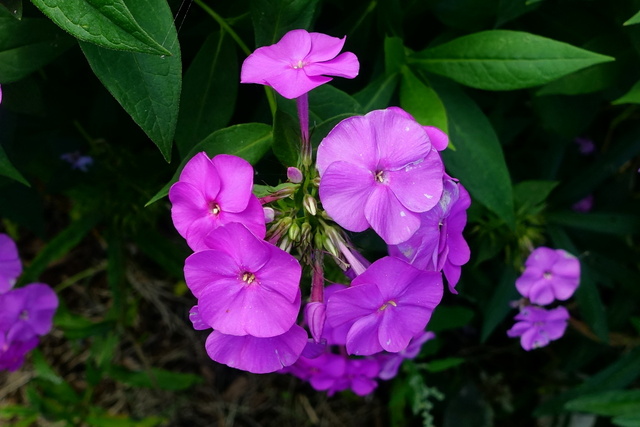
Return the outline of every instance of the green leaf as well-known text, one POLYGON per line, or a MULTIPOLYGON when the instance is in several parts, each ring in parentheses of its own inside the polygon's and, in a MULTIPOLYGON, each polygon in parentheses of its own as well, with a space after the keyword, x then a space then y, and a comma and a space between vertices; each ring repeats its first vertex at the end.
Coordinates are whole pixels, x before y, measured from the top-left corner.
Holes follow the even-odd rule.
POLYGON ((616 417, 611 420, 614 425, 622 427, 640 427, 640 414, 634 414, 636 415, 620 416, 616 417))
POLYGON ((83 41, 92 43, 106 48, 120 50, 161 55, 170 55, 169 51, 154 40, 136 20, 123 0, 110 0, 106 2, 102 0, 79 0, 74 1, 62 0, 32 0, 33 4, 37 7, 55 23, 73 36, 83 41))
POLYGON ((436 333, 446 330, 460 328, 468 324, 474 318, 474 312, 466 307, 451 307, 440 305, 434 310, 431 320, 429 321, 427 329, 436 333))
POLYGON ((180 154, 185 155, 197 143, 214 131, 227 125, 234 111, 239 81, 239 77, 236 50, 233 40, 225 32, 211 34, 201 47, 186 73, 184 77, 180 108, 175 137, 176 143, 180 154))
POLYGON ((21 20, 22 18, 23 9, 22 0, 0 0, 0 6, 4 7, 8 11, 9 11, 14 18, 21 20))
POLYGON ((310 29, 315 13, 318 2, 318 0, 251 0, 251 9, 253 25, 255 32, 255 41, 257 47, 274 44, 287 32, 296 29, 310 29))
POLYGON ((259 123, 246 123, 225 128, 214 132, 195 146, 183 160, 174 175, 171 181, 164 186, 146 205, 151 204, 167 195, 171 186, 178 181, 181 171, 189 160, 197 153, 204 151, 211 157, 220 154, 229 154, 238 156, 243 158, 253 165, 269 150, 272 143, 272 136, 271 127, 265 124, 259 123))
POLYGON ((110 320, 98 322, 94 322, 82 316, 71 313, 65 308, 60 307, 58 310, 54 318, 54 324, 63 331, 66 338, 70 340, 78 339, 82 339, 93 336, 104 334, 113 330, 115 326, 115 321, 110 320))
POLYGON ((405 64, 406 60, 405 50, 402 39, 398 37, 386 37, 384 41, 385 63, 385 74, 390 75, 400 72, 403 65, 405 64))
POLYGON ((407 67, 403 67, 401 84, 400 89, 400 104, 402 108, 408 112, 423 126, 434 126, 448 134, 448 128, 447 113, 443 103, 437 93, 430 87, 424 83, 407 67))
POLYGON ((598 213, 594 212, 588 213, 580 213, 568 211, 550 213, 547 216, 548 221, 552 223, 578 229, 586 230, 609 234, 618 234, 623 236, 640 233, 640 222, 637 215, 628 214, 606 213, 598 213))
POLYGON ((500 144, 490 122, 473 100, 466 95, 458 86, 442 79, 430 78, 430 82, 442 101, 448 114, 449 134, 450 139, 456 147, 456 151, 446 150, 441 153, 447 168, 453 176, 459 179, 475 200, 481 203, 496 214, 511 228, 515 228, 515 219, 511 181, 500 144))
POLYGON ((624 26, 632 25, 640 23, 640 11, 639 11, 631 17, 631 18, 624 22, 624 26))
POLYGON ((570 401, 565 405, 565 409, 571 411, 591 413, 604 416, 612 416, 640 414, 640 390, 616 390, 586 395, 570 401))
POLYGON ((615 84, 620 75, 617 63, 607 63, 593 66, 576 72, 560 78, 546 85, 536 92, 537 96, 555 94, 572 95, 590 93, 607 89, 615 84))
POLYGON ((19 280, 20 284, 35 282, 48 266, 53 262, 61 259, 83 239, 93 227, 95 227, 102 217, 100 214, 93 214, 74 221, 65 229, 50 241, 38 254, 28 267, 27 266, 19 280))
POLYGON ((43 355, 40 351, 36 349, 32 353, 32 360, 35 373, 35 376, 40 379, 50 382, 57 385, 64 383, 63 377, 60 377, 46 361, 43 355))
POLYGON ((146 417, 142 419, 138 419, 134 420, 125 415, 110 415, 100 408, 92 408, 91 414, 88 415, 84 421, 91 427, 152 427, 167 423, 167 420, 159 417, 146 417))
POLYGON ((524 32, 501 30, 489 30, 461 37, 440 45, 417 53, 410 57, 410 63, 414 63, 427 71, 443 75, 463 84, 476 88, 490 90, 513 90, 531 87, 547 83, 568 74, 595 64, 611 61, 615 58, 598 54, 561 42, 524 32))
POLYGON ((578 397, 589 394, 598 393, 610 390, 618 390, 624 388, 635 381, 640 375, 640 347, 636 347, 628 353, 624 354, 613 363, 595 375, 589 378, 581 385, 546 401, 538 407, 534 413, 534 417, 546 414, 557 413, 563 411, 565 403, 578 397))
POLYGON ((160 267, 170 274, 176 279, 183 280, 184 276, 183 270, 184 266, 184 259, 190 254, 181 247, 177 245, 155 230, 147 229, 140 229, 134 236, 135 241, 140 250, 160 267))
POLYGON ((398 74, 388 75, 384 74, 379 76, 370 83, 363 89, 352 97, 362 106, 363 111, 368 112, 377 109, 383 109, 389 106, 390 101, 395 91, 398 81, 398 74))
POLYGON ((17 181, 29 187, 31 187, 29 183, 22 175, 11 163, 6 154, 1 144, 0 146, 0 174, 17 181))
POLYGON ((456 357, 452 357, 450 358, 438 359, 430 361, 426 366, 427 371, 434 373, 444 371, 460 365, 465 362, 465 359, 456 357))
POLYGON ((547 198, 551 192, 558 184, 558 182, 554 181, 530 180, 518 183, 514 187, 514 201, 516 209, 519 213, 528 214, 526 213, 535 214, 539 212, 539 207, 547 198))
POLYGON ((0 16, 0 83, 7 83, 19 80, 47 64, 75 44, 75 40, 64 33, 47 19, 25 18, 19 21, 10 16, 0 16))
POLYGON ((630 90, 621 97, 611 102, 614 105, 624 104, 631 103, 636 104, 640 104, 640 80, 632 86, 630 90))
POLYGON ((282 110, 278 109, 275 116, 274 123, 273 140, 272 151, 281 164, 286 167, 293 166, 300 167, 299 163, 301 146, 301 142, 300 125, 298 120, 282 110))
POLYGON ((171 52, 171 56, 159 56, 106 49, 87 42, 79 43, 93 71, 109 91, 157 146, 167 161, 171 159, 171 149, 177 121, 181 87, 181 65, 180 50, 171 10, 165 0, 140 0, 130 3, 130 11, 136 18, 150 33, 163 40, 163 46, 171 52))
POLYGON ((203 381, 200 376, 192 374, 173 372, 157 368, 152 368, 149 372, 139 371, 132 371, 120 366, 112 365, 107 370, 107 374, 112 378, 116 380, 135 387, 156 388, 158 387, 164 390, 170 390, 174 391, 187 389, 203 381))
POLYGON ((516 271, 512 268, 505 267, 499 282, 491 298, 488 303, 484 308, 483 313, 483 320, 481 332, 481 342, 485 342, 498 325, 500 324, 513 309, 509 304, 511 301, 518 300, 520 297, 515 286, 515 282, 517 275, 516 271))

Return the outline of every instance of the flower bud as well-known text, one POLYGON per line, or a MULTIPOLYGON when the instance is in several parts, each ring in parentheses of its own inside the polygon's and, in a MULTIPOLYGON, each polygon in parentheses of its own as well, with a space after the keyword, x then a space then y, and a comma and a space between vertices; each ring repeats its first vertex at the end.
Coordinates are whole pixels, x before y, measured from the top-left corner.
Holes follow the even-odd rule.
POLYGON ((304 243, 305 242, 309 244, 310 244, 310 237, 312 229, 311 225, 307 222, 304 222, 301 226, 301 230, 300 241, 304 243))
POLYGON ((263 207, 265 219, 266 224, 271 222, 274 221, 275 217, 275 212, 273 208, 269 207, 263 207))
POLYGON ((298 168, 294 167, 288 167, 287 172, 287 177, 290 182, 295 183, 301 183, 303 179, 303 177, 302 173, 298 168))
POLYGON ((317 212, 317 203, 314 197, 307 193, 304 197, 303 201, 303 205, 306 211, 312 215, 313 216, 315 216, 317 212))
POLYGON ((305 306, 304 313, 312 336, 315 342, 319 343, 321 340, 323 330, 326 319, 326 305, 321 302, 310 302, 305 306))
POLYGON ((289 236, 285 236, 282 240, 279 245, 279 248, 286 252, 288 252, 291 250, 293 242, 290 240, 289 236))
POLYGON ((300 226, 295 222, 293 222, 289 228, 288 231, 288 236, 291 241, 299 241, 301 230, 300 226))

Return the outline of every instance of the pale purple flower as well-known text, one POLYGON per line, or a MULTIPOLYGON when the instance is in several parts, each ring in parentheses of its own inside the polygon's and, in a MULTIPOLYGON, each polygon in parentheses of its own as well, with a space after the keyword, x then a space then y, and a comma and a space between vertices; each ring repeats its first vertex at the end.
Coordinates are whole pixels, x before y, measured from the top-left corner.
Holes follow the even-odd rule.
POLYGON ((299 168, 293 167, 288 167, 287 170, 287 177, 290 182, 295 183, 300 183, 303 181, 303 177, 302 173, 299 168))
POLYGON ((184 271, 186 283, 198 301, 198 312, 202 321, 223 334, 243 336, 248 335, 265 338, 280 335, 290 330, 296 320, 300 307, 301 294, 299 284, 301 273, 301 266, 294 257, 275 246, 258 238, 240 223, 231 223, 214 229, 203 241, 207 249, 194 253, 186 259, 184 271))
POLYGON ((241 83, 255 83, 270 86, 284 97, 290 99, 297 98, 315 88, 332 80, 331 76, 353 78, 358 75, 359 64, 355 55, 350 52, 339 54, 344 45, 346 37, 341 39, 333 37, 320 33, 310 33, 302 29, 291 31, 284 35, 280 41, 273 45, 261 47, 257 49, 245 59, 241 71, 241 83))
POLYGON ((430 271, 443 271, 448 282, 450 291, 456 294, 455 288, 461 273, 461 267, 470 259, 470 249, 462 234, 467 221, 466 211, 469 207, 471 202, 470 196, 464 187, 448 177, 444 182, 444 189, 439 203, 432 209, 419 215, 421 220, 420 228, 408 240, 397 245, 389 245, 389 255, 404 259, 417 268, 430 271))
POLYGON ((170 188, 169 197, 172 203, 172 219, 177 230, 187 241, 188 245, 195 251, 206 249, 204 238, 211 231, 222 225, 237 222, 243 224, 260 239, 264 238, 266 233, 265 215, 259 200, 252 193, 254 175, 252 166, 245 160, 235 156, 222 154, 210 159, 206 153, 202 152, 195 155, 185 166, 178 181, 170 188))
POLYGON ((428 135, 423 127, 395 109, 373 111, 364 116, 354 116, 340 122, 322 141, 317 152, 317 167, 321 176, 319 193, 324 208, 331 217, 345 229, 358 232, 371 227, 388 244, 397 244, 405 241, 415 233, 420 225, 420 213, 430 210, 438 203, 442 193, 444 168, 438 152, 433 148, 428 135))
MULTIPOLYGON (((431 143, 434 148, 438 151, 442 151, 446 149, 448 145, 449 141, 448 137, 445 132, 436 127, 432 126, 423 126, 423 128, 427 133, 429 137, 431 143)), ((413 121, 416 121, 414 117, 410 114, 401 108, 392 106, 387 108, 388 110, 392 110, 404 116, 413 121)))
POLYGON ((428 331, 420 331, 417 335, 412 338, 407 348, 397 353, 381 353, 376 355, 376 359, 380 364, 380 371, 378 375, 379 379, 388 380, 396 376, 403 361, 409 359, 413 359, 418 356, 424 343, 435 338, 435 333, 428 331))
POLYGON ((569 314, 565 307, 560 306, 550 310, 535 306, 528 306, 521 309, 520 313, 515 316, 516 324, 506 333, 510 337, 520 337, 522 349, 529 350, 546 346, 551 341, 559 339, 565 332, 569 318, 569 314))
POLYGON ((72 169, 79 170, 83 172, 87 172, 89 167, 94 163, 93 158, 89 156, 83 156, 77 151, 74 152, 66 153, 61 155, 60 158, 66 161, 71 165, 72 169))
POLYGON ((0 293, 8 292, 14 285, 17 278, 22 273, 22 265, 19 256, 16 244, 7 234, 0 234, 0 293))
POLYGON ((592 210, 594 202, 594 198, 593 194, 590 194, 585 197, 572 205, 572 210, 582 213, 586 213, 592 210))
POLYGON ((308 337, 306 331, 295 323, 289 330, 282 334, 275 336, 261 338, 249 335, 240 336, 228 335, 215 330, 208 337, 205 345, 208 355, 213 360, 231 367, 254 373, 264 373, 275 372, 296 362, 300 356, 307 342, 308 337))
POLYGON ((326 319, 326 304, 322 302, 310 302, 306 304, 304 311, 305 319, 311 333, 311 335, 316 343, 320 343, 326 319))
POLYGON ((26 354, 32 350, 38 345, 39 341, 38 337, 34 335, 22 340, 13 338, 12 334, 5 334, 4 332, 0 332, 0 371, 5 370, 14 371, 20 368, 24 363, 26 354))
POLYGON ((533 304, 546 305, 551 303, 555 300, 566 300, 571 297, 579 285, 580 279, 580 264, 577 258, 565 251, 560 249, 555 250, 547 247, 538 247, 530 254, 525 263, 525 271, 516 281, 516 287, 522 296, 528 298, 533 304))
POLYGON ((583 137, 578 137, 573 141, 578 145, 578 149, 581 154, 585 156, 589 155, 595 152, 596 148, 594 142, 590 139, 583 137))
POLYGON ((345 326, 349 328, 346 338, 346 346, 348 354, 361 355, 371 355, 384 350, 395 353, 404 350, 414 336, 426 326, 434 309, 440 301, 443 293, 441 273, 420 270, 397 258, 385 257, 375 262, 362 274, 353 280, 351 287, 336 292, 328 298, 326 313, 328 323, 335 328, 345 326))

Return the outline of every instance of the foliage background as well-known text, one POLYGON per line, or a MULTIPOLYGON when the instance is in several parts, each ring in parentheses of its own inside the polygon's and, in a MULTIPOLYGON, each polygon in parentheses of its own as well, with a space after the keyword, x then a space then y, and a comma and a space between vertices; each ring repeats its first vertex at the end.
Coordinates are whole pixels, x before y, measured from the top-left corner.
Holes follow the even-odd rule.
MULTIPOLYGON (((54 286, 63 303, 55 319, 55 329, 20 372, 0 375, 0 416, 11 425, 151 426, 156 425, 435 425, 451 426, 574 425, 640 425, 640 343, 639 204, 640 2, 592 0, 244 0, 228 2, 146 0, 65 2, 58 0, 2 0, 0 10, 0 82, 3 92, 0 119, 0 210, 1 229, 17 239, 26 267, 20 283, 42 280, 54 286), (413 363, 406 363, 400 376, 365 399, 346 393, 329 398, 294 379, 277 375, 254 376, 212 363, 202 349, 205 336, 192 330, 186 316, 193 302, 183 281, 182 262, 189 251, 171 226, 166 190, 182 165, 195 151, 238 154, 257 166, 256 183, 276 184, 295 157, 295 105, 258 86, 238 84, 240 63, 256 47, 272 43, 294 27, 347 37, 345 49, 357 54, 362 72, 354 81, 338 80, 309 94, 315 144, 342 118, 391 105, 401 105, 422 123, 446 129, 455 148, 444 153, 447 169, 469 189, 473 199, 466 236, 472 247, 472 261, 464 267, 458 296, 447 295, 428 327, 439 334, 413 363), (567 250, 580 258, 583 271, 581 287, 568 306, 573 316, 566 336, 546 348, 527 353, 505 335, 515 311, 508 304, 519 297, 513 285, 529 249, 542 244, 567 250), (72 169, 60 156, 74 151, 95 159, 87 172, 72 169), (575 212, 570 206, 591 193, 595 201, 590 213, 575 212), (583 156, 575 138, 592 139, 596 151, 583 156)), ((371 255, 385 251, 377 240, 366 236, 359 242, 371 255)))

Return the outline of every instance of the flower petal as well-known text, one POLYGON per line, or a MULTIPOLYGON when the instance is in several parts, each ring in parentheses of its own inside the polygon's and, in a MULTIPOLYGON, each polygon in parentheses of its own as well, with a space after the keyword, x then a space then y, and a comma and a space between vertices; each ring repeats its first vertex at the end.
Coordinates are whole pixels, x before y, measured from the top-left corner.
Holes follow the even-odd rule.
POLYGON ((374 173, 378 162, 378 156, 374 136, 370 122, 366 117, 360 116, 355 116, 346 119, 337 124, 321 142, 317 151, 317 160, 316 165, 321 176, 323 176, 327 168, 331 163, 339 161, 344 161, 370 171, 374 173))
POLYGON ((342 49, 346 40, 346 36, 342 38, 334 37, 321 33, 314 32, 309 33, 311 44, 310 50, 305 59, 305 62, 310 63, 322 62, 330 60, 336 57, 342 49))
MULTIPOLYGON (((384 183, 373 187, 374 188, 364 206, 364 214, 367 221, 380 237, 388 244, 399 244, 409 239, 418 229, 420 225, 420 219, 419 215, 409 210, 400 203, 393 192, 384 183)), ((360 230, 350 230, 353 231, 362 231, 360 230)))
POLYGON ((310 63, 304 67, 304 72, 309 76, 317 76, 324 75, 348 78, 354 78, 358 75, 360 65, 356 55, 350 52, 345 52, 333 59, 322 62, 314 62, 310 63))
POLYGON ((437 151, 432 150, 428 156, 422 161, 410 164, 400 169, 389 171, 385 173, 388 178, 388 185, 400 202, 408 209, 414 212, 424 212, 429 210, 438 204, 443 191, 443 182, 444 166, 437 151))
POLYGON ((254 170, 252 166, 245 160, 239 157, 230 155, 221 154, 214 157, 212 161, 219 175, 221 183, 221 189, 215 200, 221 205, 223 211, 232 212, 240 212, 245 210, 252 194, 254 170))

